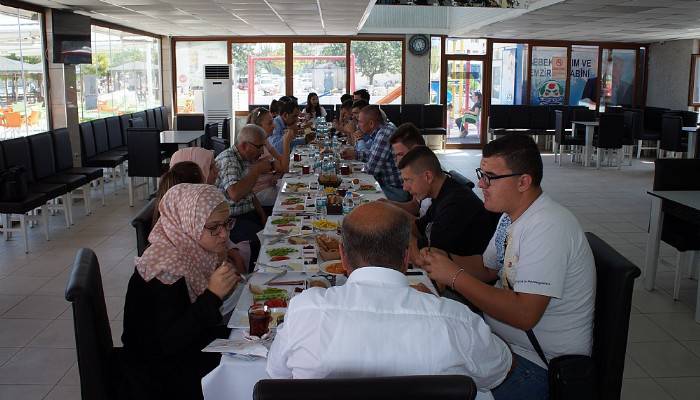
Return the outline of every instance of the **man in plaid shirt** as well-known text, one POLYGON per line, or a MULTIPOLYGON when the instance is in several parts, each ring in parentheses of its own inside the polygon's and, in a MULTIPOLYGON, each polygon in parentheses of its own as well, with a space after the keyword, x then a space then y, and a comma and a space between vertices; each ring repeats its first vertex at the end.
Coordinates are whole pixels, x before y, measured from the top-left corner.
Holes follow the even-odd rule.
POLYGON ((260 245, 256 233, 263 229, 267 218, 259 202, 253 192, 253 188, 260 175, 270 172, 272 168, 272 164, 269 159, 259 159, 266 140, 264 131, 258 125, 248 124, 242 128, 236 139, 235 145, 225 150, 216 157, 215 162, 218 170, 218 174, 215 185, 223 192, 231 210, 231 216, 236 217, 236 222, 230 234, 230 239, 235 243, 246 240, 250 241, 251 251, 251 262, 256 261, 260 245))
POLYGON ((363 108, 358 117, 358 126, 362 132, 370 135, 373 143, 369 149, 360 150, 348 149, 343 154, 343 158, 354 158, 366 163, 365 168, 366 172, 373 175, 389 200, 403 202, 409 200, 410 195, 402 189, 402 182, 399 170, 396 165, 389 139, 396 128, 393 124, 384 121, 382 114, 378 106, 370 105, 363 108))

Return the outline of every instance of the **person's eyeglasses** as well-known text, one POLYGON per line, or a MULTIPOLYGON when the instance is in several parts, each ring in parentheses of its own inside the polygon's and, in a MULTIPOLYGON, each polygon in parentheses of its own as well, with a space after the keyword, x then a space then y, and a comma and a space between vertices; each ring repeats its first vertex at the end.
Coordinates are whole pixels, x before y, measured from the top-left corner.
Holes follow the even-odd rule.
POLYGON ((207 226, 205 224, 204 229, 208 230, 211 236, 216 236, 220 234, 222 226, 226 231, 230 231, 233 227, 235 222, 235 217, 231 216, 224 221, 224 222, 207 226))
POLYGON ((477 179, 484 182, 485 186, 489 187, 494 180, 511 177, 523 175, 523 173, 516 173, 500 175, 489 175, 483 172, 481 168, 476 168, 476 173, 477 179))
POLYGON ((260 144, 258 145, 253 143, 249 141, 248 141, 244 143, 246 143, 253 146, 259 151, 266 145, 264 144, 260 144))

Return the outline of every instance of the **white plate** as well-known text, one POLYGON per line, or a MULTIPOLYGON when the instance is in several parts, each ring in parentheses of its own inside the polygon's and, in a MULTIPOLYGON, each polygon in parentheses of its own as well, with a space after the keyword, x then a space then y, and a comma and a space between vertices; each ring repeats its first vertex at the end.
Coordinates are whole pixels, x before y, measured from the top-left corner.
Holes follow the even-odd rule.
POLYGON ((345 276, 344 272, 342 274, 330 272, 326 269, 329 265, 340 263, 340 260, 333 260, 331 261, 327 261, 321 264, 320 267, 320 271, 327 274, 331 275, 340 276, 345 276))
POLYGON ((300 181, 296 181, 288 180, 290 181, 285 181, 283 186, 280 192, 286 194, 304 194, 309 192, 308 183, 300 181), (302 184, 305 186, 296 189, 295 190, 296 184, 302 184))

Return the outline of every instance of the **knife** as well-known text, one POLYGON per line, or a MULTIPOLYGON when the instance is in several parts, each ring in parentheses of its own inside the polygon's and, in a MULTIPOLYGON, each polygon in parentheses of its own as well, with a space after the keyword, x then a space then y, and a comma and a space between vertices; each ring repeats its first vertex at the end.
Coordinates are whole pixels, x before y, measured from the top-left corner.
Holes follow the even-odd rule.
POLYGON ((271 278, 263 283, 263 285, 269 285, 270 283, 271 282, 283 276, 287 273, 287 271, 286 269, 276 274, 271 278))

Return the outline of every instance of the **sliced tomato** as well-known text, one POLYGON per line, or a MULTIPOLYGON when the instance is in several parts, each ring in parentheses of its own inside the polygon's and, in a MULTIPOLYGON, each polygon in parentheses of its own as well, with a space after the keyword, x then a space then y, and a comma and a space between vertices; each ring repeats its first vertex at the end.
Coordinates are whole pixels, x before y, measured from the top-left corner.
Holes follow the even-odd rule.
POLYGON ((278 308, 287 307, 287 303, 285 300, 281 299, 270 299, 265 302, 265 305, 271 308, 278 308))
POLYGON ((274 262, 277 261, 282 261, 290 259, 289 257, 285 256, 274 256, 269 259, 274 262))

